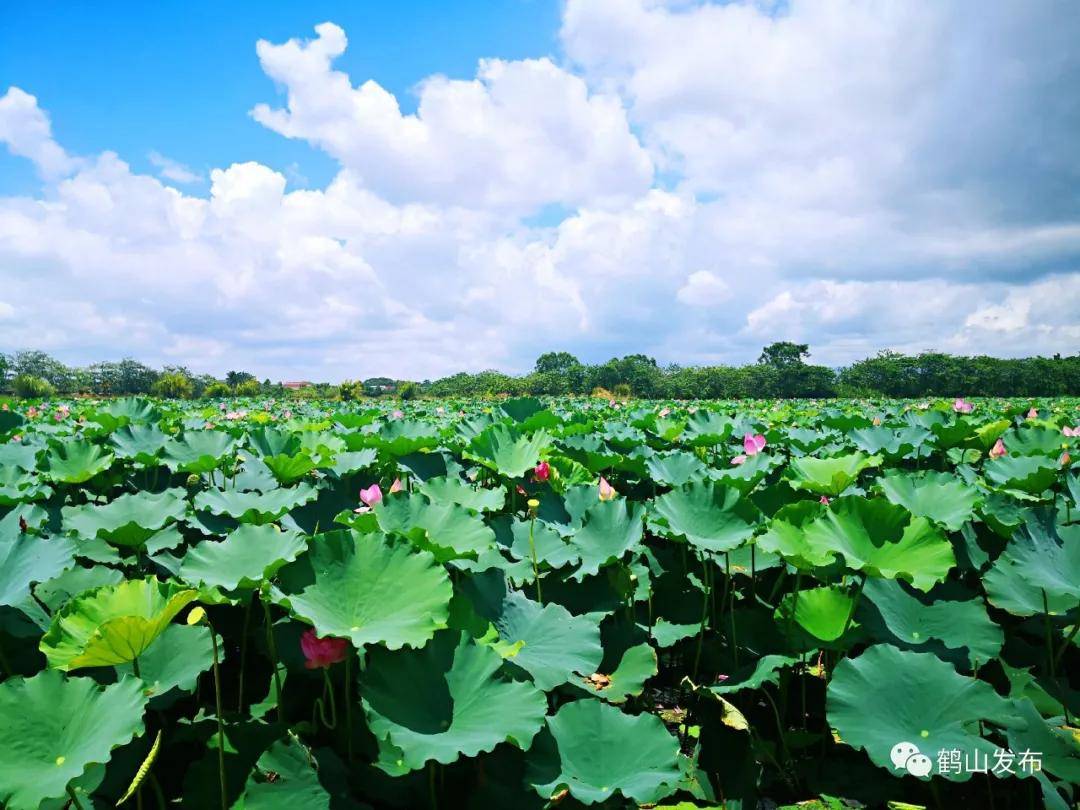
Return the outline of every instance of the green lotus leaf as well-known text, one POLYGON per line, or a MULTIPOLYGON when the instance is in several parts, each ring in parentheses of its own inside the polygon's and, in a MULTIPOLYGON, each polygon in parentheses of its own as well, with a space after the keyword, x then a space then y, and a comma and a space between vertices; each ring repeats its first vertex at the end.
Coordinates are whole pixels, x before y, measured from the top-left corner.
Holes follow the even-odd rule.
POLYGON ((906 509, 881 500, 869 500, 858 497, 844 497, 834 501, 821 517, 805 526, 805 541, 810 547, 842 556, 847 566, 872 576, 907 579, 924 592, 944 578, 955 564, 953 548, 948 539, 925 518, 912 516, 906 509))
POLYGON ((420 493, 402 493, 385 496, 374 510, 381 530, 387 534, 401 534, 420 547, 432 552, 441 561, 478 554, 492 547, 495 541, 495 533, 479 517, 465 508, 449 502, 432 501, 420 493))
POLYGON ((545 696, 530 683, 512 681, 498 674, 504 661, 492 647, 475 643, 468 634, 449 630, 440 632, 422 649, 391 651, 377 647, 368 651, 366 667, 360 675, 360 697, 371 730, 377 738, 386 739, 401 750, 401 767, 413 771, 431 760, 444 764, 492 750, 500 743, 507 742, 526 749, 542 726, 546 708, 545 696))
POLYGON ((1039 713, 1032 700, 1013 700, 1013 706, 1018 722, 1011 724, 1007 730, 1009 749, 1018 754, 1025 751, 1040 753, 1041 770, 1072 784, 1080 784, 1080 737, 1076 736, 1075 731, 1046 721, 1039 713))
POLYGON ((110 436, 110 441, 118 458, 131 459, 143 465, 149 465, 158 463, 158 458, 169 441, 168 435, 164 433, 154 424, 130 424, 119 429, 110 436))
POLYGON ((161 583, 153 577, 100 587, 83 593, 68 601, 60 611, 54 614, 50 628, 41 640, 40 647, 51 668, 68 671, 83 667, 112 665, 129 662, 146 650, 183 608, 196 598, 196 591, 171 583, 161 583))
POLYGON ((161 413, 150 400, 138 397, 120 397, 101 406, 93 416, 94 421, 104 424, 108 422, 101 417, 109 417, 121 426, 133 423, 149 423, 158 421, 161 417, 161 413))
POLYGON ((383 424, 376 435, 357 437, 364 443, 355 447, 347 434, 346 438, 350 450, 358 450, 365 446, 374 446, 389 455, 398 458, 423 450, 436 447, 439 443, 439 432, 435 426, 419 420, 396 419, 383 424))
POLYGON ((264 458, 277 455, 289 455, 294 454, 300 450, 301 445, 299 437, 293 433, 273 427, 261 426, 249 431, 247 438, 248 443, 259 457, 264 458))
POLYGON ((929 431, 910 428, 902 431, 895 430, 882 426, 872 426, 853 430, 849 435, 852 441, 859 450, 872 454, 882 453, 891 458, 903 457, 911 453, 927 439, 932 435, 929 431))
POLYGON ((863 470, 880 465, 882 459, 878 456, 868 456, 860 451, 842 456, 823 458, 801 457, 791 459, 788 469, 788 476, 794 488, 832 497, 837 497, 857 480, 858 476, 863 470))
POLYGON ((142 683, 132 677, 101 688, 92 678, 66 677, 57 671, 45 670, 28 679, 13 678, 0 683, 0 744, 0 803, 9 810, 37 810, 43 801, 64 796, 69 783, 82 775, 91 764, 108 762, 113 749, 128 742, 144 728, 142 718, 147 699, 142 692, 142 683))
POLYGON ((141 546, 161 528, 186 516, 188 507, 183 490, 175 488, 156 493, 144 491, 125 494, 106 504, 87 504, 79 506, 65 506, 62 511, 65 531, 72 532, 85 537, 100 537, 115 545, 132 548, 141 546))
MULTIPOLYGON (((980 721, 1000 723, 1010 715, 1009 702, 998 695, 988 683, 958 674, 952 666, 932 654, 902 651, 890 645, 881 644, 870 647, 857 658, 846 658, 838 664, 827 689, 827 718, 844 742, 867 753, 873 763, 895 774, 907 774, 903 763, 897 769, 890 752, 900 743, 911 743, 936 766, 939 751, 955 749, 992 758, 996 744, 980 736, 980 721)), ((950 781, 967 781, 973 775, 969 769, 935 774, 950 781)))
POLYGON ((556 568, 575 563, 580 560, 579 550, 565 539, 560 532, 543 520, 512 520, 495 521, 494 527, 500 543, 508 546, 509 553, 518 560, 532 561, 534 554, 538 564, 556 568), (504 541, 506 530, 510 536, 504 541))
POLYGON ((735 430, 735 423, 729 418, 709 409, 699 409, 689 418, 682 438, 692 446, 711 446, 725 442, 731 437, 735 430))
POLYGON ((54 490, 36 474, 25 471, 14 465, 0 467, 0 507, 9 507, 19 503, 38 501, 49 498, 54 490))
POLYGON ((1043 456, 1023 456, 1010 454, 1000 458, 988 460, 984 466, 985 477, 991 482, 1001 488, 1017 490, 1033 494, 1040 494, 1053 485, 1057 477, 1059 468, 1056 459, 1043 456))
POLYGON ((979 492, 952 474, 929 472, 919 476, 900 473, 890 473, 879 479, 878 483, 886 497, 892 502, 905 508, 914 515, 927 518, 944 526, 951 531, 959 531, 965 522, 971 519, 979 492))
POLYGON ((601 566, 620 559, 629 551, 640 546, 644 530, 643 520, 644 510, 642 504, 619 498, 597 503, 585 512, 583 525, 572 538, 572 543, 581 557, 581 563, 574 576, 579 581, 586 576, 598 573, 601 566))
POLYGON ((614 704, 624 703, 629 697, 638 696, 644 691, 645 682, 656 675, 658 671, 658 660, 656 652, 650 644, 640 644, 628 648, 623 654, 616 668, 611 673, 587 673, 579 671, 577 684, 597 697, 614 704))
POLYGON ((380 643, 394 650, 404 646, 418 647, 425 644, 437 630, 446 626, 452 589, 448 576, 431 554, 404 543, 394 544, 381 535, 362 535, 345 529, 317 535, 310 540, 308 554, 279 571, 279 585, 274 592, 275 598, 296 616, 313 625, 320 637, 330 636, 350 639, 357 648, 380 643))
POLYGON ((753 523, 755 508, 735 490, 709 482, 694 482, 673 490, 652 501, 652 510, 664 519, 666 525, 658 530, 669 537, 684 537, 689 544, 701 550, 717 553, 730 551, 740 546, 752 536, 754 531, 753 523))
POLYGON ((55 482, 73 484, 83 483, 109 468, 115 458, 112 454, 98 445, 82 440, 73 440, 51 448, 45 457, 43 475, 50 480, 55 482))
POLYGON ((286 807, 295 810, 329 810, 334 806, 330 795, 320 782, 318 774, 313 765, 314 759, 295 736, 291 735, 285 739, 275 742, 258 758, 253 772, 248 779, 242 801, 233 806, 238 810, 279 810, 286 807))
POLYGON ((757 689, 767 683, 776 685, 779 681, 779 674, 782 669, 793 666, 801 661, 798 657, 776 654, 771 654, 764 656, 751 664, 743 666, 715 684, 708 687, 709 691, 719 694, 728 694, 750 689, 757 689))
POLYGON ((756 538, 755 545, 764 552, 781 556, 786 562, 804 571, 831 563, 833 552, 827 547, 822 547, 809 543, 804 527, 825 513, 820 504, 812 501, 801 501, 784 506, 776 512, 769 524, 768 531, 756 538))
POLYGON ((237 442, 231 435, 219 430, 191 430, 185 432, 181 438, 170 440, 165 446, 163 460, 171 470, 189 473, 207 473, 216 468, 224 458, 234 452, 237 442))
POLYGON ((518 429, 498 422, 490 426, 472 440, 468 447, 468 456, 504 476, 511 478, 518 478, 538 463, 542 454, 550 445, 550 438, 545 432, 539 431, 529 434, 518 429))
POLYGON ((776 612, 777 622, 786 622, 789 617, 813 638, 821 642, 834 642, 844 634, 854 607, 855 599, 846 589, 834 585, 797 591, 789 593, 784 596, 776 612))
POLYGON ((197 510, 205 510, 214 515, 223 515, 233 518, 242 523, 264 524, 274 522, 292 510, 315 499, 318 494, 314 486, 304 483, 295 487, 274 489, 263 493, 212 489, 200 492, 194 497, 194 505, 197 510))
POLYGON ((1029 456, 1035 455, 1050 456, 1056 459, 1060 455, 1064 438, 1060 430, 1046 427, 1020 427, 1004 435, 1003 441, 1007 448, 1010 455, 1029 456))
POLYGON ((299 532, 282 530, 273 525, 245 525, 240 526, 221 541, 207 540, 191 548, 183 558, 178 577, 188 583, 232 590, 241 587, 248 589, 256 588, 263 581, 268 579, 285 564, 294 561, 307 547, 306 539, 299 532))
POLYGON ((558 604, 543 605, 528 598, 519 591, 508 591, 501 573, 489 572, 466 581, 464 588, 478 614, 493 624, 502 643, 517 649, 509 660, 529 673, 537 687, 546 691, 571 680, 576 672, 592 673, 599 665, 603 657, 599 624, 586 616, 575 616, 558 604))
POLYGON ((361 450, 340 452, 336 455, 333 463, 329 468, 332 472, 341 477, 369 468, 376 464, 378 459, 378 451, 374 448, 365 448, 361 450))
POLYGON ((673 451, 668 453, 658 454, 650 458, 646 463, 646 468, 650 477, 658 483, 674 487, 683 486, 691 481, 703 479, 708 472, 708 468, 695 454, 682 451, 673 451))
POLYGON ((1041 605, 1044 595, 1050 608, 1066 602, 1071 607, 1080 603, 1080 525, 1057 528, 1052 511, 1030 513, 1024 526, 1017 530, 986 578, 986 587, 992 603, 997 604, 993 592, 1005 591, 1012 594, 1013 599, 1006 598, 1007 602, 1018 598, 1025 590, 1036 602, 1039 613, 1043 612, 1041 605), (1018 576, 1028 587, 1007 586, 1003 581, 1013 575, 1018 576), (990 574, 997 569, 996 577, 990 574))
POLYGON ((31 585, 49 581, 75 565, 75 543, 67 537, 44 538, 19 532, 15 529, 3 528, 0 532, 0 606, 19 607, 31 599, 31 585))
POLYGON ((43 448, 39 445, 21 442, 0 443, 0 467, 6 468, 11 467, 16 467, 29 472, 35 472, 37 467, 37 457, 43 448))
POLYGON ((628 715, 608 703, 594 699, 584 699, 564 704, 555 715, 547 718, 548 729, 557 749, 557 762, 535 767, 529 779, 539 794, 549 799, 566 787, 575 799, 585 804, 601 804, 620 794, 639 803, 651 803, 674 793, 681 775, 678 765, 679 745, 658 717, 648 714, 628 715))
MULTIPOLYGON (((201 674, 211 669, 213 662, 212 642, 209 628, 205 626, 189 626, 182 624, 169 624, 161 634, 139 657, 139 678, 144 682, 144 694, 152 698, 164 696, 173 688, 188 692, 193 691, 201 674)), ((129 663, 115 665, 115 669, 121 675, 134 675, 134 667, 129 663)), ((219 648, 223 648, 219 637, 219 648)))
POLYGON ((273 474, 276 480, 284 484, 289 484, 307 475, 316 467, 316 461, 306 452, 302 451, 292 455, 284 454, 262 457, 263 462, 273 474))
POLYGON ((103 565, 96 565, 88 567, 76 566, 34 587, 34 595, 52 612, 56 612, 72 597, 91 589, 106 585, 115 585, 124 580, 123 572, 103 565))
POLYGON ((456 476, 436 476, 418 483, 418 489, 434 503, 442 502, 453 503, 478 512, 496 512, 502 509, 505 501, 505 491, 501 489, 486 489, 473 487, 456 476))
POLYGON ((938 589, 942 598, 931 598, 934 594, 924 595, 913 591, 898 581, 872 579, 865 583, 862 598, 880 617, 886 628, 899 645, 909 648, 919 647, 935 641, 952 650, 964 651, 970 666, 977 667, 997 657, 1000 653, 1004 638, 1003 630, 989 618, 985 604, 975 595, 958 593, 955 589, 938 589))

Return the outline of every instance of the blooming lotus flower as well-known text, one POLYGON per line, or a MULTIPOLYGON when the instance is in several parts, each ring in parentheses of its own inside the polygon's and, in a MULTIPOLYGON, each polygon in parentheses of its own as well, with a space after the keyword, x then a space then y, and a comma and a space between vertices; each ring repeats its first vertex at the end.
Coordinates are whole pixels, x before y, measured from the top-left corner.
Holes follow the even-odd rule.
POLYGON ((1027 419, 1034 419, 1038 418, 1038 412, 1036 408, 1032 407, 1029 410, 1026 416, 1027 419))
POLYGON ((401 481, 399 478, 395 478, 389 490, 389 493, 392 494, 399 492, 403 490, 403 486, 401 481))
POLYGON ((974 408, 973 404, 964 400, 963 398, 957 398, 953 404, 953 410, 958 413, 962 413, 966 414, 972 412, 974 408))
POLYGON ((758 454, 766 445, 766 440, 764 436, 760 434, 756 434, 745 433, 743 440, 744 453, 748 456, 752 456, 758 454))
POLYGON ((384 496, 378 484, 374 484, 366 489, 361 489, 359 493, 360 500, 369 508, 380 502, 384 496))
POLYGON ((612 500, 616 497, 617 492, 613 486, 602 475, 599 482, 599 497, 600 501, 608 501, 612 500))
POLYGON ((830 504, 830 500, 827 496, 823 495, 819 498, 819 502, 823 505, 827 506, 830 504))
POLYGON ((27 410, 27 415, 31 418, 36 418, 39 413, 38 409, 34 406, 32 406, 27 410))
POLYGON ((542 461, 533 468, 534 476, 537 481, 542 482, 548 481, 550 477, 550 464, 546 461, 542 461))
POLYGON ((1064 426, 1062 430, 1063 435, 1067 437, 1080 437, 1080 426, 1074 427, 1064 426))
POLYGON ((747 459, 747 455, 743 454, 740 454, 733 457, 730 463, 733 465, 740 465, 744 463, 747 459))
POLYGON ((349 641, 345 639, 330 637, 319 639, 314 629, 308 629, 302 635, 300 641, 301 648, 306 660, 304 665, 308 669, 327 668, 333 664, 345 660, 349 647, 349 641))
POLYGON ((404 414, 401 410, 394 410, 391 415, 393 419, 399 419, 403 418, 404 414))
POLYGON ((996 442, 989 452, 990 458, 995 459, 999 458, 1007 454, 1007 450, 1002 439, 998 438, 996 442))

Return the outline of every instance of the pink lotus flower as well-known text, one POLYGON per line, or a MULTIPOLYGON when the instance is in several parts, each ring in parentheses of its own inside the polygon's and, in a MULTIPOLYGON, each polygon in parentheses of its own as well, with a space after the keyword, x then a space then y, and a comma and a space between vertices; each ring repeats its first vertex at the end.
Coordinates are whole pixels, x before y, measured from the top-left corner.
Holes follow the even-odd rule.
POLYGON ((661 418, 666 417, 671 413, 671 409, 668 407, 664 407, 658 414, 661 418))
POLYGON ((1061 454, 1059 461, 1060 466, 1068 466, 1071 462, 1071 457, 1067 450, 1061 454))
POLYGON ((39 413, 38 409, 34 406, 32 406, 27 410, 27 415, 31 418, 36 418, 39 413))
POLYGON ((403 486, 401 481, 399 478, 395 478, 389 490, 389 493, 392 494, 403 491, 403 486))
POLYGON ((370 508, 381 501, 383 497, 382 491, 377 483, 365 489, 361 489, 359 493, 359 498, 366 506, 370 508))
POLYGON ((533 468, 535 480, 542 482, 548 481, 550 477, 550 466, 548 462, 542 461, 533 468))
POLYGON ((1002 439, 998 438, 996 442, 990 450, 989 453, 990 458, 995 459, 1007 455, 1007 450, 1002 439))
POLYGON ((766 440, 764 436, 760 434, 756 434, 745 433, 743 440, 744 453, 748 456, 752 456, 758 454, 766 445, 766 440))
POLYGON ((436 413, 439 415, 443 415, 445 411, 444 407, 439 405, 436 409, 436 413))
POLYGON ((601 476, 599 483, 599 497, 600 501, 608 501, 612 500, 616 497, 617 492, 613 486, 609 483, 605 477, 601 476))
POLYGON ((1062 430, 1063 435, 1067 437, 1080 437, 1080 426, 1074 427, 1064 426, 1062 430))
POLYGON ((349 645, 349 640, 334 637, 318 638, 314 629, 308 629, 301 636, 300 643, 302 651, 306 659, 304 666, 308 669, 327 668, 333 664, 343 661, 348 653, 349 645))
POLYGON ((1038 418, 1038 412, 1036 408, 1032 407, 1029 410, 1026 416, 1029 420, 1038 418))
POLYGON ((283 418, 287 420, 291 419, 292 418, 292 414, 291 410, 287 409, 283 412, 283 418))
POLYGON ((393 419, 399 419, 403 418, 404 414, 401 410, 394 410, 391 415, 393 419))
POLYGON ((743 454, 740 454, 733 457, 730 463, 737 466, 743 464, 747 459, 747 455, 743 454))
POLYGON ((964 400, 963 398, 957 398, 953 404, 953 410, 958 413, 962 413, 966 414, 972 412, 974 408, 973 404, 964 400))
POLYGON ((823 495, 819 498, 819 502, 823 505, 827 506, 830 504, 830 500, 827 496, 823 495))

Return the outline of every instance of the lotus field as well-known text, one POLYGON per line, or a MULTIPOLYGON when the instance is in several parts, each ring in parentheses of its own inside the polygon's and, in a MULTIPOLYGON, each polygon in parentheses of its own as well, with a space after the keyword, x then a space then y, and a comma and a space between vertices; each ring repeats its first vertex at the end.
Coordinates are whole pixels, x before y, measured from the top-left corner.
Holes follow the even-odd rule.
POLYGON ((235 400, 222 405, 123 399, 7 404, 0 413, 0 800, 4 808, 450 808, 814 806, 1072 807, 1080 796, 1080 483, 1069 456, 1080 454, 1080 402, 1075 400, 658 402, 536 399, 349 403, 235 400))

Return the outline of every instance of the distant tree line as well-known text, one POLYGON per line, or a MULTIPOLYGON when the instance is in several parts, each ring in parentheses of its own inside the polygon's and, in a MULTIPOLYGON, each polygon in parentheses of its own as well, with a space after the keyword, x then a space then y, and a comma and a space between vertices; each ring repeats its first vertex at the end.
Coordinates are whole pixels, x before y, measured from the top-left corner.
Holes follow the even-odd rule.
POLYGON ((584 364, 568 352, 550 352, 539 356, 531 373, 514 377, 494 370, 471 374, 461 373, 437 380, 425 388, 432 396, 473 396, 499 393, 549 395, 593 393, 598 388, 616 395, 629 394, 645 398, 716 399, 798 397, 810 398, 868 396, 912 397, 929 396, 1028 396, 1080 395, 1080 356, 1044 358, 1003 359, 985 356, 964 357, 933 352, 910 356, 887 351, 840 369, 807 363, 809 345, 780 341, 765 347, 756 363, 742 366, 660 366, 655 359, 637 353, 600 364, 584 364))
POLYGON ((1080 395, 1080 355, 1005 359, 983 356, 955 356, 934 352, 911 356, 888 351, 839 369, 808 363, 809 345, 778 341, 764 348, 756 363, 740 366, 660 366, 656 360, 640 353, 597 364, 587 364, 565 351, 542 353, 531 372, 517 377, 497 371, 457 374, 433 381, 411 382, 380 377, 338 383, 313 383, 294 390, 244 371, 228 371, 223 380, 176 365, 156 370, 131 358, 71 368, 42 351, 30 350, 0 355, 0 392, 25 397, 80 394, 107 396, 147 394, 178 398, 212 398, 267 395, 352 400, 369 397, 536 395, 588 395, 598 391, 647 398, 720 399, 797 397, 812 398, 866 396, 914 397, 927 396, 1035 396, 1080 395))

